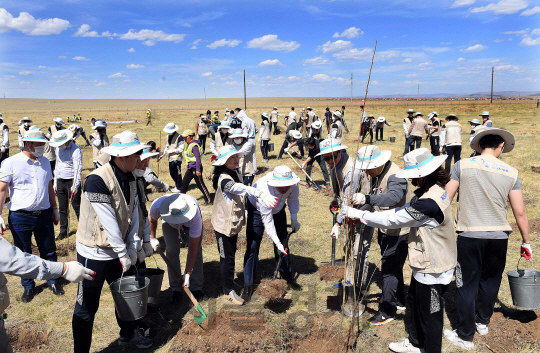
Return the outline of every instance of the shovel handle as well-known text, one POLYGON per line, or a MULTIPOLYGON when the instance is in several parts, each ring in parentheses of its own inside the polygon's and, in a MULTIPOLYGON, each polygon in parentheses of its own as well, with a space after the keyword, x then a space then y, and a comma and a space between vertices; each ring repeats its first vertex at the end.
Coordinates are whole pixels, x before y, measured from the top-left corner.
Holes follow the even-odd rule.
MULTIPOLYGON (((331 257, 331 266, 335 266, 335 256, 336 244, 336 240, 333 236, 332 238, 332 242, 331 257)), ((331 210, 330 212, 332 213, 333 217, 333 225, 336 224, 337 218, 337 214, 331 210)))
MULTIPOLYGON (((285 256, 284 254, 280 254, 272 279, 275 280, 277 277, 278 272, 279 274, 279 269, 280 269, 283 258, 285 256)), ((291 232, 287 234, 287 237, 284 245, 287 246, 287 248, 285 248, 285 251, 288 252, 288 242, 290 237, 294 232, 292 230, 291 232)))
POLYGON ((298 163, 292 156, 288 151, 287 153, 289 156, 296 164, 304 173, 309 179, 313 184, 315 183, 311 177, 309 176, 305 170, 301 168, 301 167, 298 163))

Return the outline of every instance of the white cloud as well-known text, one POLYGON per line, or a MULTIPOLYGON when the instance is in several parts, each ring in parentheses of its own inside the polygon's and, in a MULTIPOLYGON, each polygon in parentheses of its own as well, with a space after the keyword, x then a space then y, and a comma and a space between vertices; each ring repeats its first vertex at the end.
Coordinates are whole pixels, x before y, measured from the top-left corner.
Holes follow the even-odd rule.
POLYGON ((345 30, 340 34, 337 31, 333 36, 333 38, 346 37, 344 38, 353 39, 363 35, 365 33, 360 29, 355 27, 351 27, 345 30))
POLYGON ((18 73, 20 74, 18 75, 25 76, 31 75, 34 73, 31 71, 22 71, 18 73))
POLYGON ((456 0, 451 7, 451 8, 455 8, 465 6, 474 4, 476 0, 456 0))
POLYGON ((288 79, 289 80, 293 81, 294 80, 298 80, 300 79, 296 76, 289 76, 288 79))
POLYGON ((269 59, 259 63, 258 66, 265 67, 282 66, 286 66, 283 64, 277 59, 271 60, 269 59))
POLYGON ((302 60, 302 65, 324 65, 328 63, 329 61, 328 59, 322 56, 321 56, 313 58, 302 60))
POLYGON ((536 29, 532 31, 531 32, 530 34, 531 36, 540 35, 540 28, 536 29))
POLYGON ((329 75, 325 74, 316 74, 312 76, 312 79, 316 81, 322 82, 326 82, 331 81, 331 77, 329 75))
POLYGON ((99 86, 97 87, 102 86, 106 85, 106 83, 104 82, 100 82, 95 85, 95 86, 99 86))
POLYGON ((145 67, 144 65, 138 64, 129 64, 125 67, 129 69, 140 69, 145 67))
POLYGON ((124 77, 126 78, 129 76, 124 75, 119 72, 116 73, 108 76, 108 78, 120 78, 124 77))
POLYGON ((228 40, 224 38, 224 39, 214 41, 214 42, 206 46, 208 48, 212 49, 216 49, 219 47, 223 47, 227 46, 230 47, 234 47, 240 44, 242 42, 239 40, 228 40))
POLYGON ((246 48, 256 48, 266 50, 279 51, 290 52, 295 50, 299 48, 301 45, 294 41, 290 41, 290 42, 279 40, 277 35, 271 34, 257 38, 253 39, 246 43, 246 48))
POLYGON ((189 48, 192 49, 197 49, 197 48, 199 44, 202 40, 203 39, 198 39, 194 41, 190 44, 193 45, 189 48))
POLYGON ((460 62, 462 62, 466 60, 466 59, 461 57, 457 59, 458 64, 460 62))
POLYGON ((409 58, 411 57, 407 58, 406 57, 403 61, 402 59, 402 62, 407 63, 414 61, 413 60, 413 58, 409 58))
POLYGON ((187 27, 192 27, 192 25, 188 23, 184 23, 180 26, 187 27))
POLYGON ((132 53, 136 51, 134 48, 131 48, 127 50, 127 52, 132 53))
POLYGON ((240 84, 236 81, 227 81, 223 84, 231 86, 235 85, 239 85, 240 84))
POLYGON ((477 45, 471 46, 465 49, 461 49, 460 51, 465 53, 478 52, 482 51, 487 49, 489 47, 479 44, 475 44, 477 45))
POLYGON ((410 73, 412 74, 408 74, 407 77, 415 77, 418 75, 414 73, 410 73))
POLYGON ((519 69, 519 67, 508 64, 504 65, 494 66, 495 70, 500 71, 513 70, 511 69, 515 70, 519 69))
POLYGON ((16 30, 29 35, 45 35, 58 34, 67 29, 70 25, 69 21, 58 18, 40 19, 35 19, 33 16, 26 12, 21 12, 18 17, 13 17, 8 11, 3 8, 0 8, 0 33, 8 32, 12 30, 16 30))
POLYGON ((528 7, 528 2, 525 0, 502 0, 496 3, 491 3, 485 6, 473 8, 469 9, 470 12, 475 13, 490 11, 496 14, 513 14, 528 7))
POLYGON ((401 52, 396 50, 385 50, 387 51, 382 51, 377 53, 376 56, 377 60, 385 61, 390 60, 396 59, 400 57, 401 57, 401 52))
POLYGON ((540 6, 536 6, 534 7, 526 10, 519 15, 521 16, 530 16, 534 14, 540 13, 540 6))
POLYGON ((148 46, 152 46, 156 44, 156 42, 171 42, 178 43, 184 40, 186 34, 168 34, 163 31, 159 30, 153 30, 143 29, 137 32, 132 29, 130 29, 127 33, 118 35, 120 40, 135 40, 144 41, 141 43, 148 46))
POLYGON ((334 57, 341 61, 348 61, 367 60, 371 59, 372 55, 372 53, 371 49, 364 49, 360 50, 355 48, 354 49, 344 50, 344 51, 333 54, 334 57))
POLYGON ((58 56, 59 59, 65 59, 68 57, 64 56, 58 56))
POLYGON ((526 37, 525 39, 524 37, 520 43, 520 46, 533 46, 540 45, 540 37, 535 39, 529 38, 531 37, 526 37))
POLYGON ((433 67, 435 65, 430 62, 426 62, 418 64, 418 68, 421 70, 431 70, 433 67))
POLYGON ((49 68, 47 66, 43 66, 41 65, 37 67, 40 69, 44 69, 49 68))
POLYGON ((516 31, 511 31, 503 32, 503 34, 514 34, 519 36, 523 36, 528 35, 530 29, 529 28, 525 28, 527 29, 516 31))
POLYGON ((199 76, 202 77, 210 77, 212 76, 212 72, 206 72, 204 73, 203 73, 199 76))
POLYGON ((338 40, 334 42, 327 41, 326 43, 319 47, 319 49, 323 51, 323 53, 335 53, 352 47, 352 42, 348 41, 338 40))
POLYGON ((435 54, 437 54, 449 51, 452 49, 448 47, 427 47, 423 49, 426 51, 435 54))
POLYGON ((30 84, 30 82, 28 81, 20 81, 20 84, 30 84))
POLYGON ((450 45, 453 43, 451 42, 441 42, 441 45, 450 45))
POLYGON ((73 60, 82 61, 89 61, 91 60, 87 58, 82 56, 76 56, 72 58, 73 60))
POLYGON ((102 32, 101 36, 97 31, 90 31, 90 25, 86 24, 82 24, 77 31, 73 36, 76 37, 109 37, 116 36, 116 34, 112 34, 109 32, 102 32))

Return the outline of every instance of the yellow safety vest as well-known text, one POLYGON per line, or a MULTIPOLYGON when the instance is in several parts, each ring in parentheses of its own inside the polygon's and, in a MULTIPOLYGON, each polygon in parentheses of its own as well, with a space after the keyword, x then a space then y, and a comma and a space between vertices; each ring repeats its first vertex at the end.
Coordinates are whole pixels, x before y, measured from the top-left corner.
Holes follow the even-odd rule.
POLYGON ((198 146, 200 152, 200 145, 197 143, 189 143, 184 150, 184 152, 183 152, 186 163, 187 164, 189 164, 191 162, 196 162, 196 158, 192 150, 193 150, 194 146, 198 146))
POLYGON ((148 119, 149 118, 151 117, 151 113, 149 112, 146 113, 148 119))

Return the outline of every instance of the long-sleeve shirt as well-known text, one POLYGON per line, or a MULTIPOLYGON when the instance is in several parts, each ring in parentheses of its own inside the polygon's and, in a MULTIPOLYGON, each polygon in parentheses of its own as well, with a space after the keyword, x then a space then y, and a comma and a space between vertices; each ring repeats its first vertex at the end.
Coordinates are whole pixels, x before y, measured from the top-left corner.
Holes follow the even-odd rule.
MULTIPOLYGON (((389 176, 387 183, 387 192, 382 194, 376 192, 371 195, 366 195, 366 203, 372 206, 385 207, 395 207, 401 201, 403 197, 408 191, 408 181, 403 178, 399 178, 394 175, 389 176)), ((379 183, 376 176, 376 178, 372 178, 371 183, 372 188, 376 187, 379 183)), ((390 167, 391 163, 390 161, 385 165, 385 169, 390 167)), ((384 168, 383 171, 384 174, 384 168)))
POLYGON ((81 183, 82 169, 82 150, 73 142, 69 142, 67 149, 61 149, 57 146, 55 150, 57 159, 54 176, 55 184, 58 178, 63 179, 73 179, 73 184, 74 190, 78 189, 81 183))
POLYGON ((158 188, 165 189, 166 183, 165 183, 158 178, 156 174, 152 171, 150 167, 146 167, 143 177, 147 183, 152 185, 158 188))
POLYGON ((9 148, 9 127, 6 125, 4 125, 2 133, 3 134, 3 138, 2 147, 9 148))
MULTIPOLYGON (((363 173, 360 169, 351 167, 350 169, 344 172, 344 180, 337 181, 341 190, 343 195, 342 205, 349 205, 349 199, 352 186, 353 194, 359 191, 359 183, 363 174, 363 173)), ((343 149, 342 153, 342 157, 340 161, 335 168, 331 168, 330 172, 333 176, 332 179, 332 183, 334 183, 336 170, 343 168, 346 161, 349 157, 347 153, 343 149)), ((337 217, 337 222, 341 225, 346 217, 344 208, 342 207, 337 217)), ((337 194, 336 197, 340 197, 337 194)))
POLYGON ((236 116, 236 119, 240 120, 243 132, 247 133, 247 138, 254 141, 256 135, 257 129, 255 122, 250 118, 247 115, 244 111, 245 110, 241 110, 236 116))
MULTIPOLYGON (((196 159, 194 162, 189 162, 187 166, 188 169, 193 169, 194 167, 197 171, 201 171, 202 165, 202 163, 200 157, 200 151, 198 146, 194 146, 192 149, 192 151, 196 159)), ((199 141, 197 140, 192 140, 190 143, 190 144, 195 143, 199 144, 199 141)))

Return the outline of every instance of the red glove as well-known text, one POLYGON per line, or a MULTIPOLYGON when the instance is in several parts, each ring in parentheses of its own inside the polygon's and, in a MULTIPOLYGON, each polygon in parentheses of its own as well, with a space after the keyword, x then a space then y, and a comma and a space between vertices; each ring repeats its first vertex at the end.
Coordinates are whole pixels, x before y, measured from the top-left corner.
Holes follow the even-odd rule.
POLYGON ((521 247, 520 256, 525 258, 527 260, 531 260, 532 256, 532 249, 530 243, 522 243, 521 247))
POLYGON ((161 152, 161 146, 157 147, 156 151, 159 152, 161 152))
POLYGON ((350 218, 346 218, 347 222, 349 222, 349 225, 354 226, 355 226, 360 223, 362 222, 358 219, 350 218))
POLYGON ((217 156, 216 155, 212 155, 211 158, 211 162, 215 162, 213 161, 217 160, 217 156))
POLYGON ((74 196, 74 191, 71 191, 71 197, 73 200, 74 196))
POLYGON ((339 209, 339 205, 337 200, 333 200, 330 204, 330 207, 329 207, 331 211, 337 211, 339 209))

